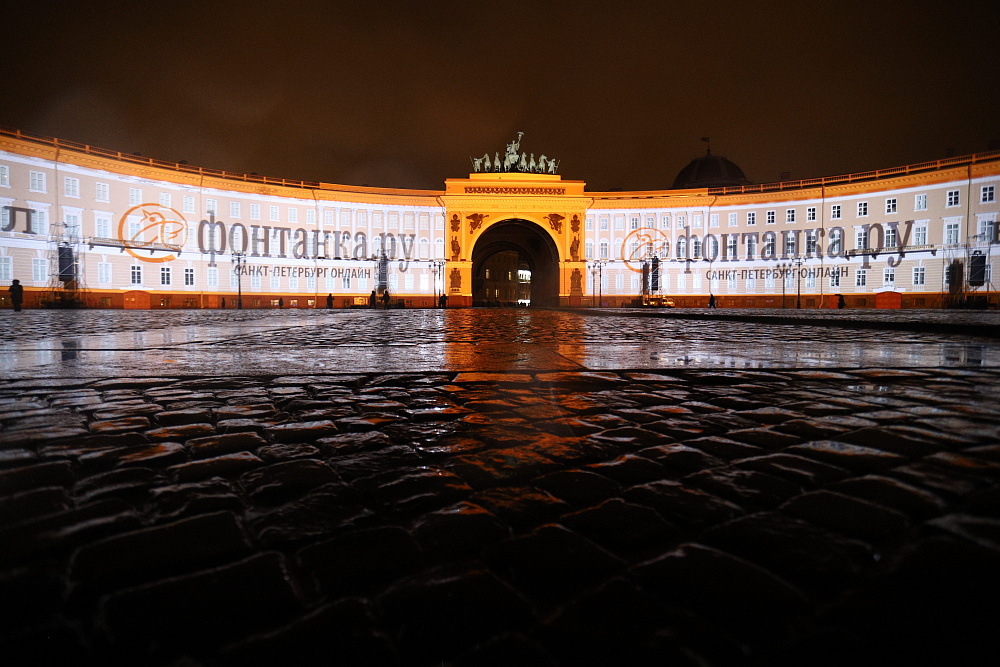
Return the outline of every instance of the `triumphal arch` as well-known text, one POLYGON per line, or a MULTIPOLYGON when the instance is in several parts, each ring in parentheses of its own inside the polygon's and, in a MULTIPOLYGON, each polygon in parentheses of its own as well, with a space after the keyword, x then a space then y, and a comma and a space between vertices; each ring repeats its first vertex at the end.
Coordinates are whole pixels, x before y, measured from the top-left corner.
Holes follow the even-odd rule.
POLYGON ((471 173, 467 179, 448 179, 442 200, 446 216, 446 290, 450 304, 467 304, 490 299, 482 291, 486 278, 486 265, 498 253, 515 250, 531 273, 531 304, 540 306, 579 305, 584 291, 586 264, 582 249, 583 222, 590 198, 584 195, 584 181, 563 180, 558 174, 510 172, 471 173))

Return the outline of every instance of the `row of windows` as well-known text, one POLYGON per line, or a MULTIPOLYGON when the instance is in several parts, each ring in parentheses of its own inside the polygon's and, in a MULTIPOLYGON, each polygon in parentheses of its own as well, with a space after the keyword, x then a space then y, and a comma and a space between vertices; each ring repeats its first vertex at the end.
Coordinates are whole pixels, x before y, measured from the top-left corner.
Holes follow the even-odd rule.
MULTIPOLYGON (((984 185, 980 191, 980 203, 992 203, 996 201, 995 185, 984 185)), ((961 206, 960 189, 946 191, 946 207, 961 206)), ((885 198, 884 205, 884 214, 895 214, 899 212, 897 197, 885 198)), ((914 200, 914 211, 927 211, 927 194, 916 194, 914 200)), ((842 204, 831 204, 830 218, 835 220, 843 219, 844 213, 842 204)), ((869 217, 869 201, 857 202, 856 217, 869 217)), ((789 224, 797 222, 797 209, 788 207, 785 211, 784 221, 789 224)), ((671 214, 660 214, 660 229, 671 229, 671 214)), ((765 212, 765 224, 777 224, 777 210, 769 210, 765 212)), ((692 214, 691 228, 703 228, 703 216, 700 214, 692 214)), ((817 207, 807 207, 805 221, 812 222, 817 220, 817 207)), ((600 230, 609 230, 611 216, 599 216, 598 221, 600 230)), ((749 210, 746 214, 746 225, 753 226, 757 224, 757 212, 749 210)), ((683 228, 687 226, 687 215, 676 214, 676 228, 683 228)), ((728 227, 738 227, 738 214, 731 211, 728 215, 728 227)), ((619 230, 624 229, 625 216, 614 216, 614 229, 619 230)), ((656 215, 646 215, 645 220, 645 228, 656 228, 656 215)), ((709 228, 719 228, 720 214, 710 214, 709 228)), ((630 220, 630 228, 634 230, 639 228, 641 216, 631 215, 630 220)), ((589 216, 586 220, 585 228, 589 231, 594 229, 594 216, 589 216)))

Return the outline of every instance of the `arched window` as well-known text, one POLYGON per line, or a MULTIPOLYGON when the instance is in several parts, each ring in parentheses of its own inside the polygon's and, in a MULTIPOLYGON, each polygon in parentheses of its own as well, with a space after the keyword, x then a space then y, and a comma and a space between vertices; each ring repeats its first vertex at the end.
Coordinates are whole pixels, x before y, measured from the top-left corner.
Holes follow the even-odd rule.
POLYGON ((421 238, 419 242, 419 255, 420 259, 429 259, 429 242, 427 238, 421 238))
POLYGON ((600 259, 608 259, 609 255, 609 248, 607 239, 600 242, 600 259))
POLYGON ((686 257, 686 239, 682 238, 677 239, 676 246, 676 255, 678 259, 682 259, 686 257))
POLYGON ((698 236, 694 236, 691 240, 691 251, 692 249, 691 257, 697 258, 701 256, 701 241, 698 236))
POLYGON ((622 259, 622 254, 624 250, 624 246, 623 239, 617 237, 614 241, 614 247, 615 259, 622 259))
POLYGON ((661 245, 659 255, 661 259, 665 259, 669 258, 670 242, 666 240, 664 240, 661 245))
POLYGON ((592 240, 587 240, 585 243, 585 259, 594 259, 594 245, 592 240))
POLYGON ((442 238, 437 238, 434 243, 435 247, 435 258, 440 259, 445 259, 444 250, 444 242, 442 238))

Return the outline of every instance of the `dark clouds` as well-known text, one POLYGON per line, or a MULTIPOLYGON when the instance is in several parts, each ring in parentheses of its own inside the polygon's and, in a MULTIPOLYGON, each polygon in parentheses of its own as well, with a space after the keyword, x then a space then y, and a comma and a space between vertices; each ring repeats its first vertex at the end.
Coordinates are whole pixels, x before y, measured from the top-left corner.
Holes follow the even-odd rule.
POLYGON ((712 136, 713 151, 736 161, 755 182, 775 180, 783 170, 802 178, 883 167, 985 149, 989 139, 1000 138, 994 30, 1000 13, 993 3, 711 2, 465 2, 273 3, 260 10, 252 3, 30 3, 25 0, 4 15, 9 37, 0 46, 5 68, 0 123, 25 130, 202 166, 329 182, 440 189, 445 178, 467 174, 470 155, 494 154, 521 129, 523 150, 559 157, 564 177, 587 180, 590 188, 658 189, 668 187, 679 169, 704 149, 698 137, 712 136))

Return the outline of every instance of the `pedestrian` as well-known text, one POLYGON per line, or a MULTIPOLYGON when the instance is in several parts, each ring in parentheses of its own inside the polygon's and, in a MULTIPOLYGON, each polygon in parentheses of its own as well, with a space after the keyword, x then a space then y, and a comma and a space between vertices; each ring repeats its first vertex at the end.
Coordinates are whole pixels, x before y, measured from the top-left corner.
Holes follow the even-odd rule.
POLYGON ((326 308, 328 309, 332 309, 334 300, 331 292, 326 298, 326 308))
POLYGON ((389 309, 390 301, 390 295, 387 289, 386 291, 383 292, 382 299, 385 311, 389 309))
POLYGON ((709 303, 708 301, 708 306, 710 309, 714 309, 717 307, 716 304, 716 299, 713 294, 710 294, 709 303))
POLYGON ((377 296, 376 291, 377 290, 373 289, 369 297, 369 308, 375 309, 377 304, 377 296))
POLYGON ((283 308, 283 298, 281 297, 280 296, 278 301, 279 309, 283 308))
POLYGON ((846 307, 846 303, 844 298, 842 294, 837 294, 838 300, 838 306, 837 304, 838 309, 843 309, 846 307))
POLYGON ((20 312, 23 301, 23 287, 18 279, 13 279, 11 285, 8 289, 14 312, 20 312))
POLYGON ((225 309, 226 307, 226 301, 224 297, 222 297, 220 301, 220 307, 221 309, 225 309))

